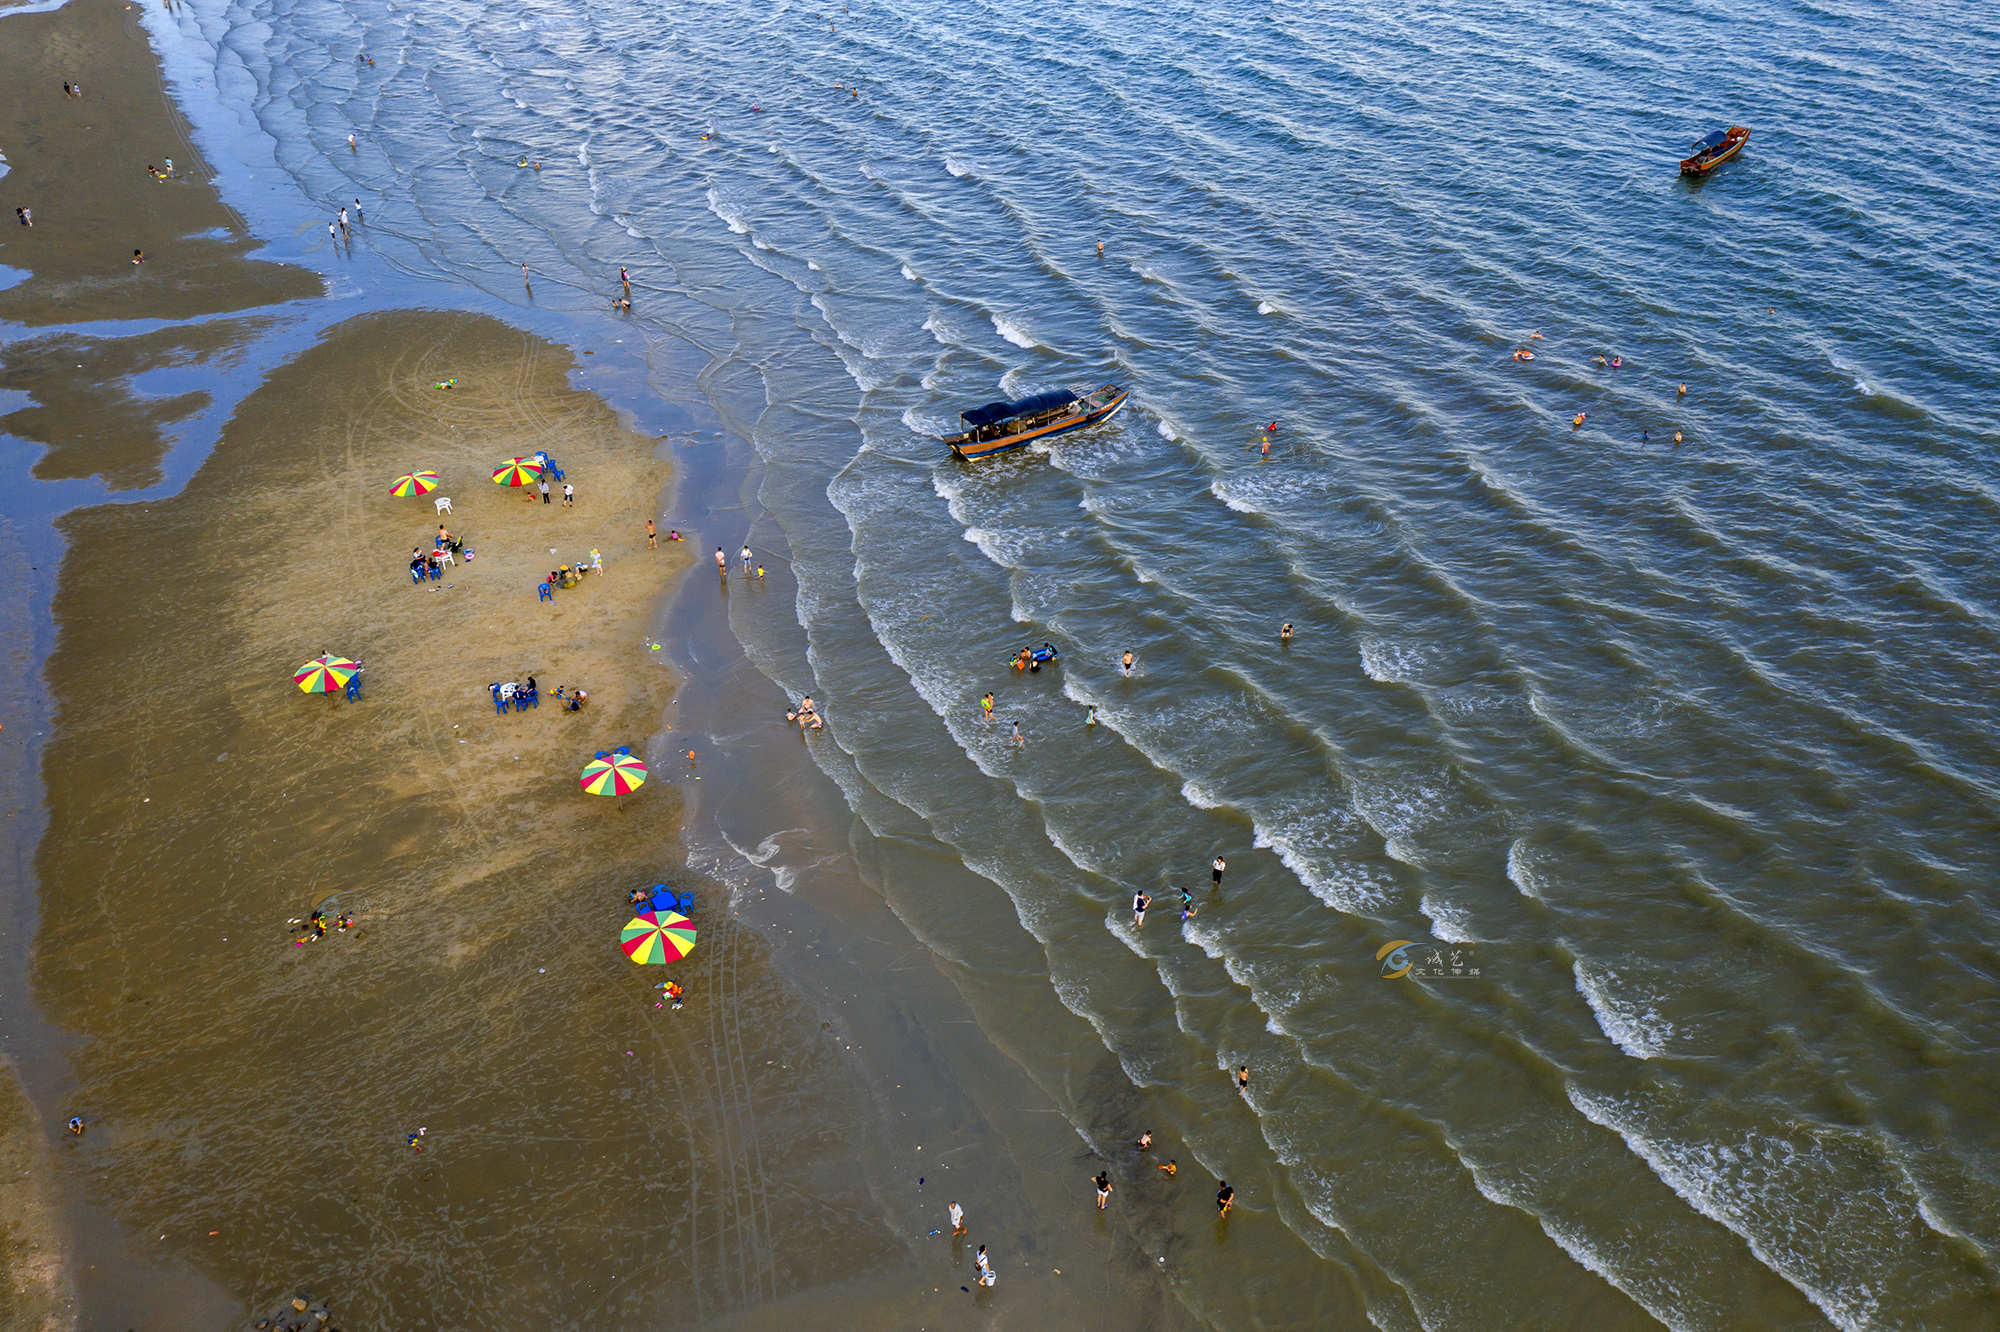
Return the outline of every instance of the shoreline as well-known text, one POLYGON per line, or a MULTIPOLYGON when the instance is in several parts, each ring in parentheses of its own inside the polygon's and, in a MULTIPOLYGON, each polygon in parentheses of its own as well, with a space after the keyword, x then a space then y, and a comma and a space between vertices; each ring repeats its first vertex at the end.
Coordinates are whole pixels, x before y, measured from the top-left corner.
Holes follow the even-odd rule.
MULTIPOLYGON (((680 571, 661 575, 649 614, 651 641, 666 642, 665 625, 675 629, 673 655, 687 680, 709 673, 695 692, 654 697, 658 726, 648 757, 677 754, 682 713, 700 713, 702 771, 675 772, 669 758, 631 803, 672 801, 676 792, 701 793, 702 846, 687 846, 685 824, 664 818, 653 831, 693 854, 701 869, 692 871, 710 932, 693 961, 700 980, 683 1019, 703 1010, 725 984, 746 1003, 743 1016, 704 1015, 706 1040, 696 1039, 695 1022, 663 1038, 680 1053, 645 1076, 649 1086, 672 1089, 660 1120, 647 1129, 690 1146, 673 1170, 692 1172, 690 1229, 672 1228, 671 1239, 685 1245, 685 1257, 653 1260, 643 1268, 659 1275, 662 1263, 686 1263, 683 1281, 695 1294, 694 1326, 776 1327, 800 1310, 838 1308, 856 1326, 899 1326, 954 1315, 935 1301, 960 1297, 942 1278, 970 1260, 957 1248, 931 1253, 927 1236, 946 1201, 917 1151, 944 1149, 943 1178, 959 1180, 984 1238, 996 1239, 1008 1280, 1005 1305, 992 1306, 992 1292, 974 1297, 989 1317, 1098 1326, 1182 1327, 1191 1319, 1153 1265, 1145 1246, 1165 1236, 1157 1232, 1137 1246, 1122 1217, 1107 1233, 1103 1220, 1073 1209, 1076 1183, 1095 1156, 1023 1067, 986 1037, 952 979, 889 907, 874 877, 882 873, 884 850, 805 755, 784 746, 798 737, 770 727, 781 739, 741 744, 746 726, 755 725, 776 690, 749 666, 726 616, 716 621, 706 607, 708 588, 680 571), (796 896, 755 887, 763 863, 756 848, 730 842, 728 810, 799 810, 794 816, 823 836, 823 858, 789 874, 796 896), (673 1064, 699 1055, 712 1063, 710 1077, 690 1084, 673 1064), (839 1251, 843 1256, 837 1273, 788 1256, 839 1251), (1093 1268, 1108 1239, 1115 1255, 1087 1284, 1061 1276, 1093 1268), (758 1179, 749 1194, 712 1192, 717 1180, 758 1179), (762 1041, 770 1052, 768 1075, 744 1051, 762 1041), (775 1180, 763 1174, 766 1158, 781 1168, 775 1180), (718 748, 737 753, 719 763, 708 756, 718 748), (802 1217, 800 1181, 810 1184, 802 1217), (775 1214, 771 1199, 789 1199, 775 1214)), ((468 1292, 439 1282, 436 1274, 379 1272, 337 1283, 317 1276, 316 1257, 304 1250, 316 1236, 324 1247, 353 1247, 336 1241, 315 1213, 330 1206, 349 1219, 373 1206, 407 1209, 433 1176, 403 1168, 418 1160, 427 1168, 436 1146, 423 1159, 404 1156, 398 1133, 371 1117, 364 1132, 344 1096, 330 1108, 290 1104, 290 1096, 329 1074, 316 1060, 311 1073, 278 1070, 299 1053, 283 1043, 283 1033, 303 1030, 302 1049, 341 1039, 319 1028, 327 1021, 326 995, 276 1020, 231 1021, 226 1037, 202 1045, 238 1050, 250 1087, 269 1091, 248 1093, 213 1072, 107 1082, 122 1058, 153 1069, 152 1053, 137 1059, 136 1048, 100 1023, 107 1011, 139 1013, 148 1021, 201 1032, 204 1020, 172 983, 124 984, 116 993, 88 989, 102 980, 58 957, 38 968, 39 1000, 53 987, 65 996, 58 1017, 63 1041, 98 1024, 94 1043, 76 1058, 83 1075, 74 1084, 85 1097, 117 1084, 119 1129, 93 1132, 83 1143, 98 1163, 67 1167, 60 1177, 77 1248, 69 1264, 80 1279, 79 1306, 90 1321, 168 1320, 167 1326, 212 1327, 233 1306, 253 1312, 283 1291, 306 1285, 336 1301, 337 1318, 442 1316, 462 1323, 503 1325, 523 1308, 540 1308, 559 1322, 559 1310, 583 1307, 583 1288, 640 1275, 604 1261, 615 1241, 550 1258, 536 1238, 537 1261, 562 1271, 567 1289, 510 1287, 506 1307, 494 1307, 487 1292, 468 1292), (249 1225, 175 1237, 180 1212, 163 1213, 168 1193, 158 1165, 144 1165, 170 1142, 184 1155, 173 1190, 187 1191, 210 1152, 222 1150, 232 1163, 224 1215, 241 1208, 249 1225), (285 1182, 285 1161, 304 1151, 316 1182, 303 1190, 285 1182), (329 1187, 318 1159, 323 1143, 333 1147, 344 1186, 329 1187)), ((342 418, 351 405, 338 396, 322 396, 317 410, 303 367, 367 357, 348 325, 298 337, 310 322, 327 316, 298 306, 204 319, 130 337, 95 333, 81 344, 80 368, 67 352, 76 334, 11 344, 0 387, 26 389, 38 405, 5 419, 7 429, 50 446, 33 464, 41 481, 101 477, 106 490, 144 492, 162 477, 161 457, 184 437, 188 423, 213 420, 218 431, 213 451, 174 493, 141 501, 138 513, 102 502, 70 512, 59 524, 68 548, 63 559, 64 590, 50 602, 65 612, 63 633, 131 612, 122 603, 130 594, 106 551, 115 548, 121 559, 140 538, 171 543, 170 568, 187 569, 184 583, 253 588, 296 562, 284 553, 260 554, 239 566, 211 561, 211 552, 186 529, 211 524, 219 511, 238 513, 270 479, 233 479, 242 459, 274 454, 255 417, 289 421, 288 445, 342 418), (188 391, 163 401, 129 391, 133 377, 158 371, 180 376, 188 391), (226 396, 231 371, 261 353, 270 369, 252 375, 232 406, 226 396), (96 447, 86 453, 62 442, 80 429, 91 431, 96 447), (290 328, 290 351, 273 359, 271 330, 290 328), (228 412, 193 399, 213 386, 228 412), (78 600, 77 585, 90 587, 96 600, 78 600)), ((599 903, 589 913, 569 899, 537 899, 534 910, 549 912, 534 939, 481 940, 479 925, 451 924, 441 957, 395 954, 396 989, 413 994, 446 994, 442 1003, 464 1023, 489 1022, 491 1012, 516 1013, 515 1031, 536 1031, 544 1016, 536 1001, 510 978, 481 990, 476 1000, 457 988, 464 969, 520 961, 523 950, 567 948, 571 926, 580 939, 602 925, 599 903)), ((737 429, 721 449, 683 450, 671 492, 677 522, 696 545, 696 532, 766 522, 753 495, 758 466, 737 429)), ((174 917, 166 937, 182 970, 222 966, 222 959, 206 950, 270 932, 276 899, 210 901, 202 894, 189 896, 186 918, 174 917)), ((62 900, 53 907, 45 895, 39 948, 48 942, 60 954, 100 947, 130 928, 100 891, 90 901, 62 900)), ((474 894, 476 917, 519 911, 522 891, 494 886, 494 877, 527 874, 532 866, 500 853, 480 872, 447 871, 437 885, 416 874, 440 906, 474 894)), ((426 793, 408 782, 377 782, 363 789, 370 816, 389 817, 394 857, 410 858, 421 838, 409 826, 426 793)), ((194 754, 162 778, 149 761, 129 770, 153 793, 135 797, 148 810, 168 788, 200 806, 224 789, 194 754)), ((379 477, 315 504, 295 503, 291 520, 306 527, 339 513, 342 522, 365 521, 369 507, 417 501, 387 501, 366 488, 379 477)), ((47 753, 51 768, 70 780, 92 774, 97 785, 120 742, 79 763, 74 752, 75 716, 65 716, 47 753)), ((259 707, 305 703, 314 722, 335 724, 345 705, 303 700, 273 688, 261 673, 221 692, 235 710, 238 699, 260 699, 259 707)), ((697 375, 678 387, 688 397, 676 402, 657 383, 643 390, 664 400, 646 403, 641 415, 668 419, 682 432, 708 415, 697 375)), ((278 830, 280 849, 301 838, 339 840, 337 815, 315 823, 285 823, 293 816, 275 806, 260 806, 247 823, 278 830)), ((261 991, 258 975, 216 971, 201 999, 255 1007, 280 997, 261 991)), ((405 686, 418 678, 390 653, 368 648, 363 710, 376 707, 397 675, 405 686)), ((592 947, 572 955, 584 985, 630 990, 634 981, 621 958, 605 973, 592 947)), ((607 412, 604 395, 569 386, 622 373, 601 357, 589 376, 573 358, 562 387, 547 381, 545 395, 588 399, 607 412)), ((362 930, 341 943, 377 944, 392 925, 410 925, 411 907, 370 915, 382 894, 367 893, 362 930)), ((480 326, 479 316, 379 311, 361 317, 391 329, 426 321, 480 326)), ((576 1064, 574 1024, 551 1029, 528 1046, 541 1056, 576 1064)), ((599 1043, 625 1048, 633 1018, 645 1027, 652 1009, 604 1014, 599 1043)), ((162 580, 151 599, 200 616, 214 614, 208 600, 162 580)), ((609 1097, 630 1097, 620 1065, 572 1071, 609 1097)), ((578 1170, 609 1170, 603 1155, 612 1133, 568 1146, 578 1170)), ((125 622, 134 625, 118 660, 134 653, 131 644, 178 631, 160 614, 125 622)), ((74 835, 81 800, 65 799, 46 839, 74 835)), ((464 1049, 430 1046, 412 1032, 436 1068, 463 1068, 464 1049)), ((384 1018, 363 994, 359 1019, 347 1008, 336 1010, 376 1038, 384 1018)), ((143 697, 125 708, 150 734, 168 722, 143 697)), ((533 1183, 490 1161, 474 1172, 496 1176, 504 1186, 532 1192, 533 1183)), ((273 533, 290 550, 305 537, 267 516, 256 531, 273 533)), ((579 1235, 617 1212, 600 1204, 564 1230, 579 1235)), ((282 916, 325 901, 326 882, 281 907, 282 916)), ((527 429, 539 420, 538 409, 500 411, 507 425, 527 429)), ((31 1079, 45 1096, 73 1085, 68 1073, 31 1079)), ((278 855, 263 866, 265 875, 293 875, 301 862, 278 855)), ((379 1071, 343 1077, 370 1089, 396 1085, 379 1071)), ((559 782, 529 801, 581 799, 559 782)), ((49 678, 72 669, 60 646, 49 656, 49 678)), ((281 977, 298 970, 283 947, 271 965, 281 977)), ((527 311, 500 312, 512 328, 537 322, 527 311)), ((520 345, 552 350, 532 333, 505 333, 520 345)), ((469 573, 497 573, 491 546, 469 573)), ((471 394, 423 403, 453 409, 469 406, 471 394)), ((260 616, 290 611, 291 603, 259 600, 260 616)), ((445 592, 410 591, 399 573, 388 584, 411 595, 444 598, 445 592)), ((515 1115, 534 1119, 542 1110, 530 1102, 513 1103, 515 1115)), ((42 1108, 45 1132, 69 1111, 42 1108)), ((407 412, 413 402, 407 388, 387 396, 407 412)), ((489 1087, 492 1096, 519 1096, 517 1083, 489 1087)), ((215 745, 206 760, 239 752, 235 743, 215 745)), ((505 1137, 492 1119, 472 1136, 505 1137)), ((613 578, 634 566, 629 558, 610 560, 613 578)), ((573 1137, 569 1122, 537 1143, 573 1137)), ((212 535, 217 544, 235 542, 236 528, 212 535)), ((213 813, 194 820, 201 827, 220 829, 213 813)), ((651 652, 625 669, 644 674, 651 652)), ((247 828, 240 835, 246 853, 257 843, 247 828)), ((462 1201, 464 1170, 449 1192, 462 1201)), ((483 1270, 486 1248, 475 1250, 474 1270, 483 1270)), ((497 660, 480 669, 509 678, 497 660)), ((43 1052, 51 1071, 66 1056, 43 1052)), ((423 372, 402 375, 407 384, 422 384, 423 372)), ((296 1004, 311 988, 286 990, 296 1004)), ((660 877, 630 862, 629 873, 660 877)), ((512 1242, 530 1244, 525 1232, 510 1235, 512 1242)), ((366 630, 365 614, 349 621, 366 630)))

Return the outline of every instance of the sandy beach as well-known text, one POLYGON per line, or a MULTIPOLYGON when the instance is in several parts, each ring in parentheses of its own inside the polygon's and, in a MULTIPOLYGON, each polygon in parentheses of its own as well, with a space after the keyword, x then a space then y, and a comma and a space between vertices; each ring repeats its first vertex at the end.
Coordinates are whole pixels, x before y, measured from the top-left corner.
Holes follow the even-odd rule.
POLYGON ((813 1097, 847 1078, 818 1023, 771 969, 757 936, 705 911, 684 1012, 657 1009, 649 981, 613 948, 629 887, 661 878, 676 861, 676 738, 653 736, 670 683, 649 652, 649 621, 682 547, 646 551, 642 525, 667 472, 598 402, 566 386, 567 355, 482 318, 410 314, 350 322, 251 396, 185 494, 144 508, 77 512, 56 613, 65 628, 48 673, 58 698, 36 988, 52 1018, 87 1035, 73 1107, 93 1125, 74 1161, 85 1184, 231 1290, 275 1299, 300 1286, 360 1325, 522 1326, 599 1307, 608 1326, 628 1321, 616 1283, 686 1282, 688 1325, 758 1289, 776 1292, 837 1230, 845 1267, 862 1272, 890 1252, 865 1216, 865 1189, 832 1145, 854 1130, 813 1097), (430 501, 390 499, 388 479, 411 466, 437 467, 473 560, 415 587, 403 565, 436 528, 430 501), (530 502, 486 477, 494 461, 540 448, 557 457, 580 492, 576 509, 530 502), (582 795, 574 773, 593 752, 622 743, 649 755, 659 776, 623 801, 582 795), (287 673, 324 646, 367 661, 362 702, 300 695, 287 673), (608 570, 544 603, 534 593, 541 572, 597 547, 608 570), (534 673, 544 706, 497 717, 486 685, 534 673), (296 921, 315 907, 355 913, 356 929, 298 947, 296 921), (572 715, 549 702, 557 684, 589 690, 590 706, 572 715))

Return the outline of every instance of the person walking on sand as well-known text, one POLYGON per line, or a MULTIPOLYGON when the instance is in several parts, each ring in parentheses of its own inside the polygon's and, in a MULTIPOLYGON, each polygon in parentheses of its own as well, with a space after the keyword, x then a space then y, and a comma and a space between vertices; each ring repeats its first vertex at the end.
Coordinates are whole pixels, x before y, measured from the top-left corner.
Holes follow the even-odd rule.
POLYGON ((25 207, 17 207, 16 211, 18 219, 23 226, 29 227, 33 227, 31 210, 25 207))
POLYGON ((1134 667, 1134 653, 1130 650, 1126 650, 1121 659, 1121 668, 1123 673, 1128 679, 1131 675, 1134 667))
POLYGON ((1132 906, 1134 927, 1143 927, 1145 913, 1151 903, 1151 898, 1142 890, 1137 890, 1134 895, 1132 906))
POLYGON ((551 485, 545 477, 536 484, 540 495, 542 504, 546 506, 551 503, 551 485))
POLYGON ((657 549, 657 534, 655 522, 649 518, 646 523, 647 549, 657 549))
POLYGON ((962 1207, 955 1201, 950 1201, 947 1206, 952 1228, 951 1234, 955 1237, 967 1235, 967 1229, 964 1223, 964 1213, 962 1207))
POLYGON ((1217 1193, 1217 1200, 1219 1217, 1226 1217, 1233 1205, 1233 1188, 1225 1181, 1220 1181, 1220 1186, 1217 1193))
POLYGON ((722 547, 718 546, 715 553, 715 558, 720 575, 726 580, 727 572, 727 557, 722 547))
POLYGON ((1216 855, 1211 863, 1212 889, 1219 891, 1226 866, 1226 862, 1222 856, 1216 855))
POLYGON ((740 560, 743 573, 749 574, 753 552, 746 542, 740 549, 740 560))
POLYGON ((562 507, 573 508, 574 498, 575 493, 573 484, 565 482, 562 489, 562 507))
POLYGON ((330 220, 327 225, 329 233, 330 241, 338 249, 339 234, 336 222, 330 220))
POLYGON ((995 1284, 996 1277, 986 1253, 986 1246, 983 1244, 978 1247, 975 1257, 975 1265, 980 1274, 978 1281, 983 1286, 990 1287, 995 1284))
MULTIPOLYGON (((337 217, 340 229, 344 237, 350 236, 347 210, 344 206, 339 209, 337 217)), ((169 165, 171 169, 171 162, 169 158, 169 165)))

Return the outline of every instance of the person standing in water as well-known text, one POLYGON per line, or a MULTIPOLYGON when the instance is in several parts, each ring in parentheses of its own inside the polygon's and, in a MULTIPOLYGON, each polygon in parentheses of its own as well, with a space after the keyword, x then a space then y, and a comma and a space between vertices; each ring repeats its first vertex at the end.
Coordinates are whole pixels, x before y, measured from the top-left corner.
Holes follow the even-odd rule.
POLYGON ((1025 746, 1025 739, 1021 732, 1018 720, 1012 721, 1012 739, 1015 744, 1025 746))
POLYGON ((1219 891, 1226 866, 1226 862, 1222 856, 1218 855, 1213 858, 1211 865, 1212 889, 1219 891))
POLYGON ((741 547, 740 558, 743 573, 749 574, 752 558, 752 550, 746 543, 741 547))
POLYGON ((1280 636, 1282 642, 1288 643, 1293 638, 1293 626, 1291 622, 1284 622, 1281 627, 1280 636))
POLYGON ((1153 1136, 1149 1128, 1142 1133, 1136 1143, 1138 1150, 1142 1152, 1150 1150, 1152 1143, 1153 1136))
POLYGON ((981 704, 983 711, 984 720, 991 723, 993 711, 995 704, 995 695, 990 691, 981 698, 981 704))
POLYGON ((1240 1067, 1235 1077, 1236 1086, 1239 1093, 1247 1095, 1250 1079, 1248 1068, 1244 1065, 1240 1067))
POLYGON ((1226 1216, 1233 1206, 1233 1188, 1225 1181, 1220 1181, 1217 1197, 1219 1218, 1226 1216))
POLYGON ((715 552, 715 558, 721 577, 726 580, 727 572, 727 557, 722 547, 718 546, 715 552))
POLYGON ((1150 897, 1142 890, 1137 890, 1134 895, 1132 907, 1135 927, 1143 927, 1145 913, 1151 903, 1150 897))
POLYGON ((1092 1181, 1096 1189, 1096 1204, 1097 1210, 1102 1211, 1106 1210, 1109 1197, 1113 1191, 1113 1187, 1108 1178, 1108 1172, 1102 1170, 1092 1181))
POLYGON ((1097 725, 1097 704, 1088 705, 1086 720, 1086 726, 1093 728, 1097 725))
POLYGON ((1134 653, 1129 649, 1124 652, 1120 663, 1123 674, 1128 678, 1132 675, 1135 661, 1134 653))

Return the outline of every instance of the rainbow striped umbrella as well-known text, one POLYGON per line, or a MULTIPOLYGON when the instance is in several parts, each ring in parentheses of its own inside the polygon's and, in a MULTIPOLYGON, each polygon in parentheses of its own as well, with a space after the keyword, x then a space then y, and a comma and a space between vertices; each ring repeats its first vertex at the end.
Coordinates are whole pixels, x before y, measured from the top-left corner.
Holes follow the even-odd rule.
POLYGON ((399 477, 393 485, 390 493, 395 497, 406 497, 427 495, 439 488, 440 483, 436 472, 431 470, 419 470, 399 477))
POLYGON ((345 688, 348 682, 361 668, 357 661, 329 654, 308 661, 295 672, 293 679, 303 692, 336 692, 345 688))
POLYGON ((687 917, 677 912, 665 911, 647 911, 634 916, 621 931, 621 948, 635 964, 663 964, 683 959, 696 946, 697 932, 687 917))
POLYGON ((498 484, 511 487, 524 487, 534 484, 542 475, 544 465, 532 458, 515 457, 502 464, 493 474, 494 481, 498 484))
POLYGON ((645 782, 648 774, 645 763, 627 753, 619 752, 595 758, 585 765, 578 781, 586 793, 601 795, 624 795, 637 788, 645 782))

